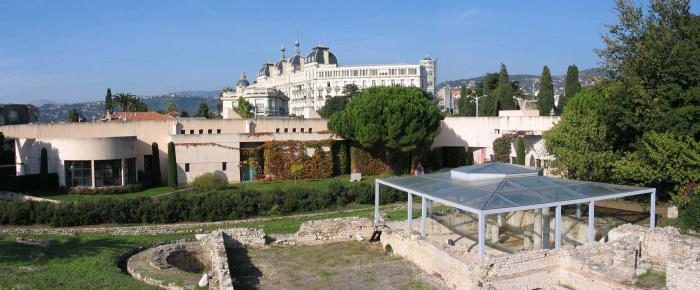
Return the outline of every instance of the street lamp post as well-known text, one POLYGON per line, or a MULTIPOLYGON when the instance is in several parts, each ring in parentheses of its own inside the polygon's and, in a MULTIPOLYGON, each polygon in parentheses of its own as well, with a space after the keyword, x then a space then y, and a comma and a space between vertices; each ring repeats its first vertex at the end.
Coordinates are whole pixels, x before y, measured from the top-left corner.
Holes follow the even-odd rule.
POLYGON ((479 117, 479 99, 483 97, 486 97, 484 96, 476 96, 472 97, 476 100, 476 117, 479 117))

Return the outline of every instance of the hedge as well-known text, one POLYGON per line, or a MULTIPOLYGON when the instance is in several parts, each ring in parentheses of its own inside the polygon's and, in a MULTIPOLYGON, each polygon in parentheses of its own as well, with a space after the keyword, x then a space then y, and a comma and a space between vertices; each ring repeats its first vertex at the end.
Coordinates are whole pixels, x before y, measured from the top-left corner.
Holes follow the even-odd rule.
MULTIPOLYGON (((339 207, 352 203, 374 204, 374 194, 373 185, 366 183, 355 183, 345 185, 338 181, 333 181, 326 190, 316 190, 299 187, 290 188, 284 191, 276 190, 265 191, 245 190, 224 190, 201 194, 176 193, 160 198, 120 199, 109 197, 56 204, 45 202, 12 201, 0 202, 0 224, 20 225, 43 224, 54 226, 76 226, 109 223, 166 223, 228 220, 271 215, 307 212, 339 207)), ((380 200, 382 204, 405 200, 407 194, 383 186, 380 200)))
MULTIPOLYGON (((30 175, 22 175, 18 176, 12 175, 0 175, 0 190, 4 190, 16 192, 32 192, 36 191, 43 194, 48 193, 41 189, 41 178, 40 174, 32 174, 30 175)), ((57 191, 59 187, 58 180, 58 173, 47 173, 48 183, 48 191, 51 192, 57 191)))

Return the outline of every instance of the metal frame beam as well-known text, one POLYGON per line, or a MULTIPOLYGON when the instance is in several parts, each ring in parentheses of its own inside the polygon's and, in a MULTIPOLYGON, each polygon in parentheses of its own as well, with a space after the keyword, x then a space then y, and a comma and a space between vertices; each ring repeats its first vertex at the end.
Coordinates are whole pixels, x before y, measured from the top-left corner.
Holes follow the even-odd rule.
POLYGON ((594 219, 595 203, 594 201, 590 201, 588 211, 588 240, 591 245, 595 242, 595 230, 594 219))
POLYGON ((555 212, 555 248, 557 249, 561 247, 561 240, 562 228, 561 230, 562 224, 561 209, 561 205, 560 205, 556 207, 555 212))
POLYGON ((427 206, 427 202, 428 200, 424 197, 422 197, 421 200, 421 237, 424 238, 426 237, 426 224, 427 206))

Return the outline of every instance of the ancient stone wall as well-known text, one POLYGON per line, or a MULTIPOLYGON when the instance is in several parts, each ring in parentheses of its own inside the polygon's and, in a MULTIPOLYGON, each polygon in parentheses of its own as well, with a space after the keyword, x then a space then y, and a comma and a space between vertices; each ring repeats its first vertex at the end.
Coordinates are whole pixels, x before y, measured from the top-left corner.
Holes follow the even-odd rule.
POLYGON ((296 244, 313 245, 331 242, 349 241, 356 240, 365 240, 370 238, 373 232, 374 228, 373 222, 369 219, 356 217, 340 218, 309 221, 302 224, 297 232, 293 237, 296 244))
POLYGON ((696 256, 680 261, 668 261, 666 269, 666 285, 669 290, 698 289, 700 286, 700 253, 696 252, 696 256))
POLYGON ((212 278, 210 282, 210 289, 230 290, 234 289, 228 261, 224 239, 224 235, 223 231, 216 231, 211 234, 202 240, 202 245, 204 248, 209 250, 211 263, 212 278))
POLYGON ((646 227, 635 225, 627 224, 618 227, 612 230, 608 234, 609 240, 612 241, 627 237, 631 237, 641 243, 641 259, 646 262, 650 262, 655 270, 661 271, 665 271, 667 261, 679 261, 687 259, 689 257, 698 257, 700 254, 700 239, 685 235, 681 235, 676 228, 670 227, 657 228, 653 231, 646 227))
POLYGON ((453 255, 451 255, 447 249, 423 240, 415 238, 416 236, 412 239, 403 235, 387 232, 382 234, 381 242, 386 251, 390 251, 412 262, 428 274, 441 278, 450 289, 475 289, 478 280, 476 276, 478 272, 475 267, 453 255))

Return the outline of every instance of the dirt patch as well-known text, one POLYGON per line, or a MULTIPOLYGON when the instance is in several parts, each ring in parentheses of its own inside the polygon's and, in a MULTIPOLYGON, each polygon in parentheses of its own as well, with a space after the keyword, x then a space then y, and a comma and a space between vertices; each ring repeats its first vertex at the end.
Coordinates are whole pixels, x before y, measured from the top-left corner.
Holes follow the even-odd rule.
POLYGON ((428 275, 411 263, 399 257, 387 255, 381 245, 364 242, 342 242, 315 246, 276 246, 259 249, 228 249, 229 263, 236 289, 336 289, 443 289, 442 283, 438 278, 428 275))

